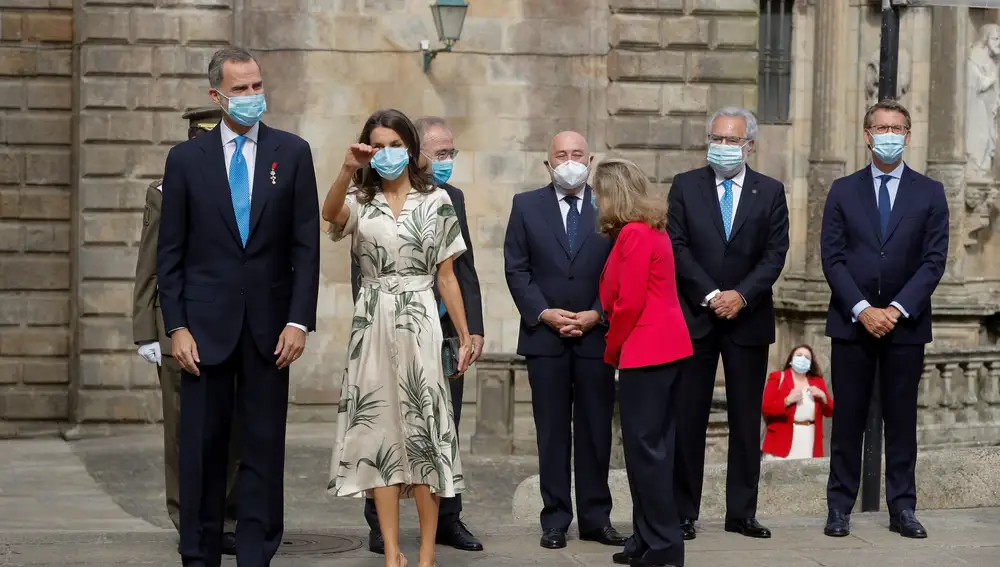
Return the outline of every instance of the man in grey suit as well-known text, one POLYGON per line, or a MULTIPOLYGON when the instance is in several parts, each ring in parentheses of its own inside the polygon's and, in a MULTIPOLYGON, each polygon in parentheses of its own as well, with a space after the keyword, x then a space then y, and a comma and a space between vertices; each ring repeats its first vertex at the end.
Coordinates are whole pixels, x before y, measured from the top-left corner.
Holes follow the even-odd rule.
MULTIPOLYGON (((466 313, 467 322, 473 343, 472 363, 482 354, 484 342, 484 329, 481 290, 475 266, 472 245, 465 208, 464 194, 461 190, 447 183, 451 175, 454 159, 458 152, 454 148, 453 136, 443 119, 436 117, 426 117, 417 120, 415 124, 421 136, 422 152, 431 162, 434 183, 447 192, 456 211, 463 238, 468 248, 465 253, 457 257, 454 264, 466 313)), ((484 547, 459 518, 462 507, 461 494, 451 498, 440 498, 437 543, 468 551, 481 551, 484 547)), ((365 517, 370 527, 369 550, 375 553, 384 554, 384 544, 373 499, 366 499, 365 517)), ((449 381, 456 429, 460 423, 464 384, 464 375, 449 381)), ((441 310, 441 323, 445 337, 458 336, 442 305, 441 310)), ((359 291, 360 274, 358 265, 352 261, 351 272, 353 296, 357 298, 359 291)))

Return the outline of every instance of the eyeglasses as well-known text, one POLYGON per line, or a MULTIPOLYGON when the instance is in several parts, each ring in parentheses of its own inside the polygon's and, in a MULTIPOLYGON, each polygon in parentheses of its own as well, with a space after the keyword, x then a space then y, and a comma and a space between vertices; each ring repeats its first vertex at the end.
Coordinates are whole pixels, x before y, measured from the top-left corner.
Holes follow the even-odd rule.
POLYGON ((885 134, 891 132, 894 134, 904 134, 908 132, 908 128, 900 125, 874 125, 868 128, 869 131, 874 134, 885 134))
POLYGON ((455 148, 450 150, 441 150, 431 155, 432 159, 436 161, 441 161, 449 159, 455 159, 459 152, 455 148))
POLYGON ((748 141, 748 138, 729 136, 721 136, 712 134, 708 136, 708 141, 711 143, 729 145, 742 145, 748 141))

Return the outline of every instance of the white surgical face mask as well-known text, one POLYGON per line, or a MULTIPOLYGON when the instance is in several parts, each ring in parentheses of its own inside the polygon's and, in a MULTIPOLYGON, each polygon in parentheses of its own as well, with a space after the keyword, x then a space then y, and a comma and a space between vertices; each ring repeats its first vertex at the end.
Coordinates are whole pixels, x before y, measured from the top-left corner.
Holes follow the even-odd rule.
POLYGON ((585 184, 589 176, 589 167, 586 165, 577 161, 569 160, 552 169, 550 174, 553 182, 556 186, 565 190, 570 190, 578 188, 585 184))

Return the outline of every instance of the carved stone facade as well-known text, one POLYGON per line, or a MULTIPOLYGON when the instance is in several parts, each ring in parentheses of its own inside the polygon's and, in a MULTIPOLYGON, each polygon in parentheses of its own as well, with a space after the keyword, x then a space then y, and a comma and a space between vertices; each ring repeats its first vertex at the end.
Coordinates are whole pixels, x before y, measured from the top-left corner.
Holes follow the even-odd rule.
MULTIPOLYGON (((705 120, 720 105, 757 106, 759 0, 471 0, 461 41, 423 73, 419 41, 435 37, 427 0, 0 0, 0 435, 24 434, 56 423, 147 422, 161 417, 154 370, 135 356, 130 333, 131 285, 145 185, 160 174, 167 149, 186 135, 181 111, 207 103, 207 58, 221 45, 244 45, 258 53, 269 92, 268 123, 303 135, 312 145, 321 197, 367 114, 390 105, 412 115, 442 114, 452 125, 460 152, 452 181, 464 190, 485 303, 487 352, 513 353, 519 320, 503 279, 502 242, 512 194, 548 183, 543 161, 550 136, 564 128, 584 132, 598 156, 616 153, 637 161, 666 193, 674 174, 704 164, 705 120)), ((788 123, 762 125, 752 166, 785 182, 790 207, 792 244, 779 290, 779 340, 771 355, 775 365, 798 341, 814 343, 824 355, 823 318, 829 294, 819 268, 819 228, 826 192, 833 179, 864 166, 867 160, 860 120, 869 101, 871 55, 878 50, 878 10, 859 0, 791 1, 791 91, 788 123)), ((966 62, 983 24, 1000 23, 996 12, 953 8, 908 8, 902 18, 901 48, 908 54, 903 101, 913 113, 913 134, 906 161, 945 183, 952 212, 952 261, 936 299, 937 347, 974 347, 998 336, 984 320, 1000 310, 1000 239, 996 238, 996 179, 968 180, 966 174, 966 62)), ((347 247, 324 241, 318 329, 293 371, 291 420, 331 420, 352 310, 347 247)), ((475 407, 491 399, 509 399, 480 417, 494 425, 478 433, 483 440, 509 434, 500 421, 514 415, 513 451, 531 451, 530 393, 523 375, 483 364, 483 391, 477 395, 475 370, 467 381, 468 423, 477 421, 475 407)))

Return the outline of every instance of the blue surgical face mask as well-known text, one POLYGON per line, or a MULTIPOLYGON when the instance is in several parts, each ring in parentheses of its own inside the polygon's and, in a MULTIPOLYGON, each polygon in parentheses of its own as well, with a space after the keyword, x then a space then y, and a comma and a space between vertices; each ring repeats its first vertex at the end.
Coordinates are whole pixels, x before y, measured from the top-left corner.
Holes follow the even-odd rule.
POLYGON ((744 163, 743 146, 711 143, 709 146, 707 157, 708 162, 717 175, 724 178, 728 178, 738 174, 744 163))
POLYGON ((905 145, 905 135, 888 132, 884 134, 871 134, 873 139, 872 152, 882 162, 888 164, 893 164, 899 161, 904 151, 905 145))
POLYGON ((219 95, 228 101, 228 108, 224 108, 225 112, 237 123, 247 127, 250 127, 260 121, 262 116, 267 108, 265 94, 260 94, 229 97, 220 92, 219 95))
POLYGON ((451 178, 454 162, 451 158, 447 160, 435 161, 431 161, 431 168, 434 182, 439 185, 447 182, 451 178))
POLYGON ((379 175, 381 177, 386 180, 395 180, 401 175, 408 165, 409 159, 408 149, 404 147, 384 147, 377 152, 371 161, 371 165, 379 175))
POLYGON ((796 355, 792 357, 790 365, 793 371, 801 374, 805 374, 811 369, 812 361, 808 358, 801 355, 796 355))

